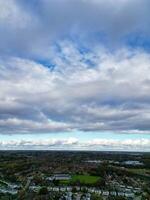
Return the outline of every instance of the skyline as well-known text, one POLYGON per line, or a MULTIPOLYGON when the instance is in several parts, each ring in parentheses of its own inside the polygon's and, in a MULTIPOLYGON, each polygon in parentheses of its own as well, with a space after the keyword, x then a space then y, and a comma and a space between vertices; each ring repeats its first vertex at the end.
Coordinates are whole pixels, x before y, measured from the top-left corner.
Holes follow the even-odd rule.
POLYGON ((150 16, 149 10, 150 2, 147 0, 117 0, 108 0, 107 2, 104 0, 41 0, 37 1, 33 0, 29 1, 21 0, 0 0, 0 94, 0 150, 31 149, 49 150, 53 149, 64 150, 108 150, 131 151, 150 151, 150 38, 150 26, 149 28, 150 16))

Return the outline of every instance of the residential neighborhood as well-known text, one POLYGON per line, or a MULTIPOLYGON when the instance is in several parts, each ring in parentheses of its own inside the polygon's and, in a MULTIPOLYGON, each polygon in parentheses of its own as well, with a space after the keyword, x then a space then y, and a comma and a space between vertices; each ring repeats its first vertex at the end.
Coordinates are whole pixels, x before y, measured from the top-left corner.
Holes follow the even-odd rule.
POLYGON ((148 153, 142 153, 133 157, 132 153, 118 153, 117 151, 115 155, 109 152, 42 152, 34 152, 15 152, 0 154, 0 195, 0 199, 13 199, 36 200, 40 199, 51 200, 114 200, 150 200, 150 175, 149 160, 150 158, 148 153), (11 157, 16 156, 18 159, 14 161, 8 162, 11 153, 11 157), (42 160, 38 158, 42 156, 42 160), (135 158, 132 161, 131 158, 135 158), (13 170, 13 176, 11 175, 13 170))

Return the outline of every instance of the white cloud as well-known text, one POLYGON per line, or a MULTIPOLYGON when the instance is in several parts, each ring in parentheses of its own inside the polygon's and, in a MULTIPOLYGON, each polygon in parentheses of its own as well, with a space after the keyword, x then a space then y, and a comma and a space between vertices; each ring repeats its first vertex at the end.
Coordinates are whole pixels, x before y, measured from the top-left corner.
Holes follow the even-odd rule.
POLYGON ((64 149, 66 150, 71 149, 90 150, 103 150, 107 149, 116 150, 123 150, 134 151, 136 150, 141 151, 145 150, 146 151, 150 150, 150 140, 148 139, 127 139, 123 140, 111 139, 96 139, 89 141, 82 142, 76 138, 59 139, 51 138, 53 139, 33 140, 15 140, 1 141, 0 144, 0 149, 13 149, 11 148, 18 149, 44 149, 64 149))
POLYGON ((32 146, 30 147, 39 146, 53 146, 51 147, 56 146, 62 146, 66 145, 67 146, 72 145, 76 145, 78 142, 79 141, 75 138, 60 139, 56 139, 52 138, 53 139, 41 140, 18 140, 2 141, 0 142, 0 146, 4 147, 7 146, 5 147, 15 146, 13 147, 22 146, 32 146))
POLYGON ((17 5, 16 1, 14 0, 4 1, 6 0, 0 0, 0 25, 4 25, 4 28, 6 24, 7 25, 10 27, 8 28, 13 27, 13 29, 18 28, 16 27, 20 28, 24 28, 28 23, 29 17, 28 13, 27 13, 17 5))
POLYGON ((86 143, 87 146, 95 146, 93 147, 99 146, 112 148, 127 149, 142 149, 146 148, 144 149, 149 149, 150 145, 150 140, 148 139, 144 139, 145 138, 141 139, 127 139, 123 140, 107 139, 95 139, 86 143))

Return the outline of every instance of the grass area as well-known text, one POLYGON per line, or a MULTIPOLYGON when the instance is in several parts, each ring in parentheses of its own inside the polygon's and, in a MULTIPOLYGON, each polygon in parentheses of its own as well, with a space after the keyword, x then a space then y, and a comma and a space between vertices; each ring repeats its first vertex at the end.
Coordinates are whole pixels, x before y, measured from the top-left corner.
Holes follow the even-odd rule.
POLYGON ((148 175, 149 174, 150 176, 150 170, 148 169, 129 169, 127 170, 136 174, 143 175, 148 175))
POLYGON ((81 183, 89 184, 93 184, 97 182, 99 179, 99 177, 97 176, 83 175, 75 175, 73 176, 72 177, 72 182, 75 182, 79 180, 81 183))
POLYGON ((73 175, 71 179, 72 180, 66 180, 60 181, 60 184, 62 184, 66 185, 75 183, 79 181, 81 184, 94 184, 101 178, 97 176, 85 175, 73 175))

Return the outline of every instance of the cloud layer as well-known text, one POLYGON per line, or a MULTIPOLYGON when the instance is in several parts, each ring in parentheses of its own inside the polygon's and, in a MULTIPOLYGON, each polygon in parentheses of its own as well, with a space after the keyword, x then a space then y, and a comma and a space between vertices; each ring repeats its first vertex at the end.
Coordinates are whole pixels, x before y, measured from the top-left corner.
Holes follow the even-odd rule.
POLYGON ((136 151, 144 151, 142 150, 149 151, 150 149, 150 140, 148 139, 134 139, 136 140, 130 139, 121 140, 109 139, 96 139, 88 141, 82 142, 75 138, 69 138, 65 139, 61 139, 33 140, 19 140, 1 141, 0 144, 0 149, 25 149, 23 150, 30 149, 45 149, 49 150, 54 149, 60 150, 63 149, 67 150, 71 149, 78 150, 111 150, 117 150, 136 151))
POLYGON ((55 67, 53 70, 30 60, 11 57, 1 59, 0 66, 0 83, 1 87, 0 96, 0 133, 26 133, 59 132, 76 130, 89 131, 110 131, 128 133, 149 133, 150 127, 149 121, 150 119, 150 80, 149 76, 150 72, 150 57, 148 53, 136 50, 132 51, 127 49, 123 49, 115 53, 111 53, 102 48, 96 48, 89 52, 81 53, 74 43, 66 41, 59 44, 59 51, 55 50, 51 55, 51 60, 55 67))
POLYGON ((0 134, 4 135, 11 134, 15 136, 17 134, 33 134, 75 132, 97 132, 101 133, 108 132, 120 134, 135 134, 139 133, 143 135, 142 139, 134 142, 129 140, 97 140, 82 142, 75 139, 45 140, 37 142, 31 141, 14 140, 9 143, 1 141, 0 146, 20 147, 43 146, 66 146, 71 145, 77 148, 94 148, 94 145, 99 147, 103 146, 115 148, 121 148, 120 145, 124 148, 128 146, 132 148, 148 148, 149 143, 149 139, 144 139, 144 135, 150 133, 150 51, 150 14, 149 10, 150 4, 150 0, 60 0, 40 0, 36 1, 14 0, 0 0, 0 134))
POLYGON ((95 43, 100 42, 104 44, 108 43, 110 46, 119 45, 126 39, 131 36, 131 42, 133 38, 138 45, 142 45, 143 42, 149 38, 150 34, 149 22, 150 16, 149 10, 150 4, 149 0, 117 0, 107 0, 109 1, 101 0, 50 0, 52 1, 42 0, 36 1, 32 0, 29 2, 22 0, 21 1, 15 0, 8 0, 10 1, 0 0, 0 45, 0 53, 3 54, 24 56, 34 58, 49 58, 48 53, 51 46, 56 41, 63 39, 67 37, 76 38, 80 41, 92 45, 95 43))

